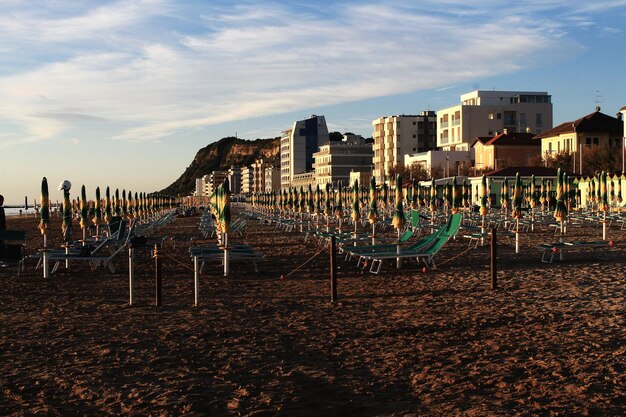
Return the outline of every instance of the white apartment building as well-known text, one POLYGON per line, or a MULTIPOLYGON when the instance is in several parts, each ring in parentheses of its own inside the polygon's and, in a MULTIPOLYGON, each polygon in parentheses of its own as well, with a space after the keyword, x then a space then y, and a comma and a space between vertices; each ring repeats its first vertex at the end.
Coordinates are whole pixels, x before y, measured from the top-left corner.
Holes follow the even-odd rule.
POLYGON ((248 195, 252 193, 253 181, 253 172, 252 168, 248 167, 241 168, 241 194, 248 195))
POLYGON ((476 90, 461 96, 461 104, 437 111, 437 146, 445 151, 471 151, 471 145, 476 137, 492 137, 498 132, 503 132, 505 128, 510 132, 523 132, 527 131, 538 134, 553 127, 553 108, 550 95, 546 92, 496 91, 490 91, 476 90))
POLYGON ((319 116, 313 115, 309 118, 304 120, 296 121, 291 129, 284 131, 281 138, 280 149, 281 188, 285 189, 293 185, 293 181, 294 175, 305 173, 313 170, 313 153, 318 151, 319 146, 329 141, 329 134, 324 116, 319 116))
POLYGON ((344 185, 349 183, 351 171, 364 171, 371 172, 373 152, 371 143, 366 143, 365 139, 360 136, 352 135, 344 137, 342 141, 334 142, 329 142, 319 147, 319 151, 313 154, 314 162, 313 167, 315 171, 315 183, 321 187, 328 183, 335 183, 342 180, 344 185))
POLYGON ((280 191, 280 169, 276 167, 272 166, 265 167, 265 192, 280 191))
POLYGON ((436 146, 437 116, 433 111, 426 111, 418 115, 405 115, 381 117, 372 122, 373 128, 373 174, 377 182, 380 183, 391 176, 391 172, 396 165, 403 163, 405 154, 430 151, 436 146))
POLYGON ((229 185, 231 194, 241 194, 241 169, 235 166, 231 166, 227 174, 229 181, 229 185))
POLYGON ((196 178, 195 183, 195 187, 194 196, 199 197, 203 196, 204 194, 204 184, 202 176, 201 178, 196 178))
POLYGON ((253 172, 252 177, 253 184, 252 185, 252 192, 255 193, 265 192, 265 171, 268 166, 267 162, 261 158, 258 158, 251 166, 253 172))

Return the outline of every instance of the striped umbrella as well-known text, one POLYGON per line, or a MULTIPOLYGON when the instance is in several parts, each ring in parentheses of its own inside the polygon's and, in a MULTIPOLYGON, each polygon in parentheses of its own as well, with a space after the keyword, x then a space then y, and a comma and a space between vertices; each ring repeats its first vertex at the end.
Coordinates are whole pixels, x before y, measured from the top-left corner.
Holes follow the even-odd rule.
POLYGON ((122 194, 121 207, 122 216, 126 218, 128 217, 128 204, 126 194, 126 190, 122 190, 122 194))
POLYGON ((518 173, 516 173, 515 184, 513 195, 513 206, 512 217, 516 219, 522 218, 522 205, 523 199, 522 184, 520 176, 518 171, 518 173))
POLYGON ((306 211, 307 207, 306 198, 306 194, 303 187, 301 185, 300 190, 300 212, 303 213, 306 211))
POLYGON ((501 204, 502 208, 507 209, 509 206, 509 202, 510 198, 509 193, 508 178, 505 177, 502 184, 501 199, 501 204))
POLYGON ((41 234, 45 236, 50 226, 50 201, 49 196, 48 185, 46 177, 43 177, 41 186, 40 219, 39 227, 41 234))
POLYGON ((105 192, 105 213, 104 218, 106 223, 109 224, 111 221, 112 217, 111 206, 110 189, 107 185, 105 192))
POLYGON ((359 184, 358 179, 354 181, 353 188, 353 193, 352 210, 351 217, 355 225, 355 232, 357 223, 360 218, 360 212, 359 189, 359 184))
POLYGON ((336 202, 335 215, 338 219, 342 219, 344 214, 343 209, 342 186, 342 181, 338 181, 338 192, 335 198, 336 198, 336 202))
MULTIPOLYGON (((132 192, 129 189, 128 196, 128 215, 129 219, 133 219, 134 217, 134 205, 132 192)), ((170 203, 171 205, 171 201, 170 199, 170 203)))
POLYGON ((230 199, 231 201, 230 194, 229 183, 228 178, 225 178, 222 185, 220 186, 221 190, 220 196, 220 217, 219 219, 222 226, 221 228, 223 233, 230 233, 231 216, 230 199))
POLYGON ((392 219, 392 224, 396 229, 400 230, 404 225, 405 221, 402 202, 403 200, 402 183, 401 176, 398 174, 396 178, 396 186, 395 203, 395 207, 392 219))
POLYGON ((389 199, 389 190, 388 185, 384 182, 383 181, 382 188, 382 193, 381 208, 386 209, 389 199))
POLYGON ((452 180, 452 181, 450 185, 450 198, 452 210, 453 215, 458 213, 458 208, 457 177, 453 175, 452 180))
POLYGON ((470 205, 470 197, 471 191, 468 184, 467 179, 463 179, 462 188, 462 204, 463 208, 468 208, 470 205))
POLYGON ((99 185, 96 189, 95 193, 94 210, 94 217, 92 221, 96 227, 98 227, 101 221, 102 216, 101 205, 101 198, 99 185))
POLYGON ((606 172, 603 171, 601 174, 600 187, 600 210, 604 212, 605 212, 609 210, 608 198, 607 181, 607 176, 606 172))
POLYGON ((321 191, 319 185, 319 184, 316 185, 315 194, 315 202, 314 215, 318 215, 322 213, 321 202, 322 200, 321 195, 321 191))
POLYGON ((86 190, 84 185, 81 186, 80 210, 80 225, 84 232, 87 229, 88 225, 88 208, 86 196, 86 190))
POLYGON ((564 201, 565 199, 565 191, 563 173, 560 168, 557 172, 557 177, 556 206, 554 214, 555 219, 560 222, 564 221, 567 215, 567 208, 564 201))
POLYGON ((538 204, 538 199, 536 195, 536 191, 535 176, 533 175, 531 176, 530 185, 530 196, 529 203, 531 208, 535 208, 538 204))
POLYGON ((622 195, 622 186, 621 186, 623 174, 622 175, 622 176, 617 178, 617 201, 620 205, 621 204, 623 200, 622 195))
POLYGON ((370 189, 368 219, 370 224, 374 225, 378 218, 377 201, 377 193, 375 177, 373 175, 370 180, 370 189))
POLYGON ((325 207, 324 214, 329 217, 332 213, 332 209, 331 190, 331 185, 330 183, 326 183, 325 192, 325 207))
POLYGON ((433 177, 432 179, 430 191, 430 211, 435 212, 437 208, 436 200, 437 198, 437 192, 436 187, 435 180, 433 177))
POLYGON ((540 194, 540 202, 542 206, 542 207, 546 205, 547 199, 547 180, 543 177, 541 181, 540 194))
POLYGON ((63 210, 62 233, 65 242, 70 243, 73 232, 72 219, 72 211, 71 206, 70 195, 69 191, 72 185, 66 179, 59 188, 63 191, 63 210))
POLYGON ((315 211, 315 205, 313 192, 311 184, 308 185, 307 198, 307 212, 312 215, 315 211))
POLYGON ((121 205, 119 189, 116 188, 114 195, 113 204, 113 211, 115 216, 120 216, 121 210, 121 205))
POLYGON ((609 183, 610 197, 610 201, 613 202, 615 201, 615 186, 614 181, 612 178, 609 183))
POLYGON ((480 209, 480 214, 481 216, 485 216, 487 214, 488 210, 487 183, 487 179, 485 174, 482 175, 481 184, 481 196, 480 200, 481 204, 480 209))

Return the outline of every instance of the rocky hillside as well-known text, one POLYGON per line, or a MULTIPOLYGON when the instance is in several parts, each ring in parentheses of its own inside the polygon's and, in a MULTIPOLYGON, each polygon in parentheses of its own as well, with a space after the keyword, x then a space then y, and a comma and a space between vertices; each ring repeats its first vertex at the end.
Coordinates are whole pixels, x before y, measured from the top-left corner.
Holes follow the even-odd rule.
POLYGON ((199 150, 191 163, 182 175, 173 183, 160 192, 169 195, 188 195, 192 193, 195 187, 195 179, 217 170, 227 170, 232 166, 247 166, 260 157, 279 162, 280 138, 249 140, 240 139, 233 137, 226 137, 199 150))

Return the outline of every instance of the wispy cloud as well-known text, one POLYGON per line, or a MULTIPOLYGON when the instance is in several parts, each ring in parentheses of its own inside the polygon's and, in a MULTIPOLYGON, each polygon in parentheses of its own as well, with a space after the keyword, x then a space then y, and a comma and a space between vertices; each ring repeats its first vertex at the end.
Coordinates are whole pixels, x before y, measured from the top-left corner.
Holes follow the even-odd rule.
POLYGON ((567 1, 530 1, 503 7, 500 1, 486 0, 475 6, 461 0, 429 1, 418 6, 386 3, 326 5, 328 13, 316 14, 313 9, 297 10, 277 3, 211 7, 189 11, 186 6, 161 0, 117 1, 93 8, 76 1, 63 10, 11 4, 0 19, 1 49, 17 51, 17 64, 0 59, 0 121, 19 126, 21 135, 34 141, 58 137, 73 126, 90 123, 106 123, 116 140, 141 141, 160 140, 184 131, 235 120, 426 89, 442 91, 458 83, 511 72, 563 57, 580 47, 567 34, 567 25, 554 17, 555 12, 580 26, 593 24, 593 12, 624 6, 624 1, 604 1, 587 8, 588 14, 577 14, 567 1), (33 53, 25 52, 23 47, 38 44, 33 53))

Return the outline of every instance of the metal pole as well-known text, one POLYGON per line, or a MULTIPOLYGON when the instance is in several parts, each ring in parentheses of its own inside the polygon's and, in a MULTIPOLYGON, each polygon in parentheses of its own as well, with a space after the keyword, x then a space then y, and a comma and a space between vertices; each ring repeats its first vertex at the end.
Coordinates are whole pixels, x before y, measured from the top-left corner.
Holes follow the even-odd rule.
POLYGON ((330 240, 330 278, 331 300, 333 303, 337 301, 337 282, 336 275, 337 269, 335 251, 336 253, 336 237, 333 235, 331 235, 330 240))
POLYGON ((497 289, 497 248, 496 231, 495 227, 491 227, 491 246, 490 250, 491 254, 491 260, 490 264, 491 268, 491 289, 493 290, 497 289))
POLYGON ((134 248, 131 246, 128 251, 129 273, 129 305, 133 306, 134 296, 133 298, 134 284, 134 269, 133 265, 134 255, 134 248))
POLYGON ((198 261, 198 257, 196 256, 195 255, 193 259, 194 263, 194 306, 198 306, 199 300, 199 278, 198 261))
POLYGON ((155 304, 157 307, 162 305, 162 273, 161 260, 158 255, 158 248, 155 243, 154 249, 155 269, 155 304))

